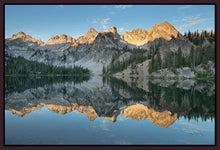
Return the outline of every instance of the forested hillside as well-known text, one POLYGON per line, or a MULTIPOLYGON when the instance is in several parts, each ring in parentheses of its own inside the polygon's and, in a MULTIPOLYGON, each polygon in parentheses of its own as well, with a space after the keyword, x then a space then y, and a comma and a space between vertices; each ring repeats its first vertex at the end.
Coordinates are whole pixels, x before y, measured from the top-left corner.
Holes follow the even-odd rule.
POLYGON ((35 74, 36 75, 72 75, 70 76, 89 75, 90 73, 90 71, 80 66, 74 66, 73 68, 59 67, 45 64, 34 61, 30 61, 23 58, 19 56, 20 57, 12 57, 5 54, 5 74, 8 75, 26 75, 26 76, 35 74))
POLYGON ((118 55, 112 59, 111 63, 107 66, 103 66, 103 74, 117 74, 117 76, 125 75, 136 76, 141 76, 152 75, 163 76, 165 70, 167 75, 173 77, 177 76, 183 72, 189 72, 185 74, 191 73, 191 77, 190 75, 189 78, 194 77, 214 77, 215 73, 215 34, 212 32, 203 31, 202 33, 188 31, 190 32, 183 34, 185 35, 178 34, 177 37, 172 36, 172 40, 166 40, 161 38, 156 40, 149 43, 141 49, 132 49, 132 50, 125 48, 119 50, 118 55), (147 69, 148 74, 144 73, 140 74, 140 72, 147 72, 143 69, 147 69))

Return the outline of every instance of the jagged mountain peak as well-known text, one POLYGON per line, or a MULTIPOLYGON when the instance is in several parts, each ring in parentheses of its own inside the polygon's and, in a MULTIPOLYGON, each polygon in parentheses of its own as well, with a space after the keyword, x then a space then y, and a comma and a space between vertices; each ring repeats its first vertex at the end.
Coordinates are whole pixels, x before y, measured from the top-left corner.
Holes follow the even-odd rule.
POLYGON ((86 35, 82 36, 81 36, 77 39, 77 43, 81 44, 85 43, 89 43, 89 44, 93 42, 98 34, 98 33, 94 28, 90 28, 90 29, 87 33, 86 35))
MULTIPOLYGON (((24 35, 24 36, 27 35, 24 32, 19 32, 18 34, 15 35, 15 36, 17 35, 17 36, 24 35)), ((13 35, 14 36, 14 35, 13 35)))
POLYGON ((153 41, 158 38, 162 38, 166 40, 169 40, 173 37, 171 36, 177 37, 178 33, 179 33, 169 22, 165 21, 164 22, 160 24, 156 24, 148 31, 144 29, 134 29, 130 32, 125 31, 124 35, 121 36, 123 40, 127 41, 129 43, 137 45, 143 45, 149 42, 149 41, 153 41))
POLYGON ((167 24, 172 26, 169 22, 165 21, 161 24, 167 24))
POLYGON ((87 33, 87 34, 90 33, 98 33, 94 28, 90 28, 90 29, 87 33))
POLYGON ((67 38, 67 35, 63 34, 59 36, 61 37, 59 38, 67 38))
MULTIPOLYGON (((94 28, 90 28, 89 30, 85 35, 81 36, 76 40, 70 36, 63 34, 59 36, 57 35, 52 37, 47 41, 45 45, 49 44, 49 45, 65 43, 72 43, 73 46, 77 46, 79 44, 89 44, 93 43, 99 33, 100 34, 112 33, 114 38, 119 40, 122 39, 128 43, 140 46, 145 44, 149 42, 149 41, 153 41, 158 38, 164 38, 165 40, 169 40, 173 37, 171 36, 177 37, 178 33, 179 33, 169 22, 165 21, 164 22, 160 24, 156 24, 148 31, 144 29, 134 29, 130 32, 126 31, 123 33, 125 34, 120 36, 117 31, 117 28, 113 26, 113 27, 106 31, 101 32, 97 32, 94 28)), ((43 45, 43 41, 33 39, 31 36, 27 35, 23 32, 19 32, 18 34, 13 35, 12 39, 20 38, 24 40, 25 41, 29 41, 36 42, 41 45, 43 45)))
POLYGON ((161 26, 160 27, 162 26, 173 27, 169 22, 165 21, 159 24, 155 24, 152 28, 157 27, 161 26))
POLYGON ((103 34, 107 34, 112 33, 112 35, 113 35, 115 39, 121 39, 121 38, 117 31, 117 28, 113 26, 113 27, 106 31, 102 32, 99 33, 103 34))
POLYGON ((131 32, 125 31, 124 35, 125 34, 130 34, 128 33, 137 34, 147 34, 148 32, 148 31, 144 29, 141 29, 137 28, 139 29, 133 29, 131 32))
POLYGON ((44 44, 43 41, 39 40, 37 40, 29 35, 28 35, 23 32, 18 32, 20 33, 15 34, 14 33, 12 37, 7 39, 8 40, 14 40, 19 38, 20 39, 21 39, 26 42, 36 42, 40 45, 43 45, 44 44))
POLYGON ((134 29, 130 32, 147 32, 147 30, 138 28, 139 29, 134 29))
POLYGON ((112 27, 112 28, 107 31, 107 32, 111 32, 115 34, 116 32, 117 34, 117 28, 116 27, 112 27))
POLYGON ((169 22, 165 21, 159 25, 168 25, 172 26, 169 22))
POLYGON ((115 27, 110 28, 109 30, 102 32, 105 33, 109 33, 110 32, 114 34, 119 34, 117 32, 117 28, 115 27))
POLYGON ((148 41, 152 41, 156 39, 157 38, 163 38, 167 40, 170 40, 171 38, 171 36, 177 37, 178 32, 179 33, 175 28, 175 27, 171 25, 171 24, 166 21, 164 22, 163 23, 154 25, 149 32, 148 41))
POLYGON ((144 45, 146 43, 147 39, 148 31, 143 29, 134 29, 130 32, 125 31, 124 35, 121 36, 121 38, 129 43, 137 45, 144 45))
POLYGON ((64 35, 66 34, 61 34, 60 36, 56 35, 57 36, 53 36, 44 44, 49 45, 55 44, 68 43, 75 43, 75 39, 70 36, 64 35))
POLYGON ((11 39, 24 38, 28 36, 28 34, 27 36, 24 32, 20 32, 16 34, 13 34, 11 39))
POLYGON ((161 31, 168 33, 166 34, 171 34, 174 33, 172 34, 176 33, 177 35, 178 32, 175 28, 175 27, 171 25, 171 24, 166 21, 160 24, 155 24, 151 29, 149 32, 163 32, 161 31))

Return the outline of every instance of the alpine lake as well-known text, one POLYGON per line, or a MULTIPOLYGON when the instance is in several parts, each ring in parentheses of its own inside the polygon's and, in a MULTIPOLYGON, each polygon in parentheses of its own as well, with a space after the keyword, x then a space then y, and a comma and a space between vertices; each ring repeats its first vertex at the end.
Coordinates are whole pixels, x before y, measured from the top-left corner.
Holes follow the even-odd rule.
POLYGON ((45 76, 20 77, 6 76, 4 93, 5 99, 5 145, 215 145, 215 81, 191 80, 187 79, 182 81, 174 80, 144 79, 144 81, 140 80, 132 79, 128 81, 94 75, 90 77, 69 77, 65 76, 51 77, 45 76))

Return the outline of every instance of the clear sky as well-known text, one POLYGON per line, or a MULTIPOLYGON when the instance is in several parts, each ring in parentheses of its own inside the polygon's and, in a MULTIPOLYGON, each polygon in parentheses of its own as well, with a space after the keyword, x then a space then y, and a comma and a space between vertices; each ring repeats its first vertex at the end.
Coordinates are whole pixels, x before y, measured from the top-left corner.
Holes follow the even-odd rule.
POLYGON ((200 30, 206 30, 210 31, 215 29, 215 5, 5 5, 5 37, 7 38, 12 36, 12 34, 16 34, 21 31, 37 39, 41 39, 45 42, 52 36, 64 34, 69 35, 76 38, 87 33, 90 28, 95 28, 98 32, 106 30, 114 26, 117 27, 119 34, 123 34, 126 31, 130 31, 138 28, 147 30, 151 29, 153 25, 163 23, 161 22, 167 21, 175 27, 179 31, 183 33, 189 30, 191 31, 200 30))

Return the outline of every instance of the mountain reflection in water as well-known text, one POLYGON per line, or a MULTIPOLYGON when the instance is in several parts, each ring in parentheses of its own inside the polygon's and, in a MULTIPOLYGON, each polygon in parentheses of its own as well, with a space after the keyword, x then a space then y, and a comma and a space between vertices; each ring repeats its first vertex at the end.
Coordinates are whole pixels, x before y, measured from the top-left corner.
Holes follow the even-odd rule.
POLYGON ((154 80, 149 83, 133 81, 130 83, 113 78, 103 78, 96 76, 89 80, 87 79, 76 80, 59 77, 59 80, 55 78, 46 78, 44 77, 39 79, 38 78, 34 85, 32 81, 37 79, 32 79, 10 77, 6 77, 5 81, 5 109, 21 117, 28 113, 30 113, 37 109, 40 109, 45 106, 52 112, 59 113, 63 115, 71 112, 75 110, 86 115, 90 121, 94 121, 97 117, 106 118, 113 122, 117 121, 117 116, 120 114, 124 115, 124 118, 130 118, 138 121, 148 119, 155 125, 167 128, 171 125, 181 116, 190 119, 196 119, 200 117, 204 120, 215 118, 215 95, 213 86, 213 82, 198 82, 193 81, 193 87, 190 82, 190 88, 181 88, 181 83, 174 81, 162 81, 154 80), (140 88, 144 85, 139 85, 140 83, 147 85, 147 88, 140 88))
MULTIPOLYGON (((129 117, 133 119, 138 121, 142 120, 149 119, 151 120, 153 124, 161 126, 165 128, 166 128, 173 124, 177 118, 177 114, 172 115, 171 111, 157 112, 153 109, 150 109, 142 104, 135 104, 131 106, 129 106, 120 111, 120 114, 124 115, 125 119, 129 117)), ((22 110, 18 111, 14 109, 7 109, 10 111, 14 114, 19 115, 17 116, 23 117, 24 115, 33 111, 36 109, 40 109, 44 106, 48 108, 51 112, 59 113, 63 115, 67 113, 69 113, 75 110, 86 115, 90 121, 94 121, 97 117, 99 117, 94 108, 91 106, 80 106, 77 104, 72 103, 72 106, 62 106, 60 105, 48 104, 41 103, 36 106, 38 107, 29 107, 31 108, 24 107, 22 110)), ((115 122, 117 118, 116 114, 115 113, 112 117, 100 116, 100 117, 105 118, 113 122, 115 122)))

